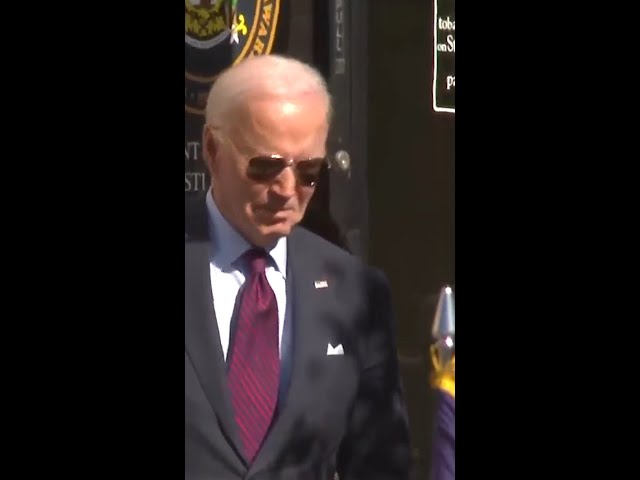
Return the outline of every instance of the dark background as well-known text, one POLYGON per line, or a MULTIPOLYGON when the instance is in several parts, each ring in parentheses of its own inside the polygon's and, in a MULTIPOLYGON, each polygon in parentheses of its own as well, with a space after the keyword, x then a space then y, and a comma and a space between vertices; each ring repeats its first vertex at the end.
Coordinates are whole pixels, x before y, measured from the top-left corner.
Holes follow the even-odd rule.
POLYGON ((426 478, 430 449, 433 412, 432 392, 429 386, 429 331, 439 290, 446 284, 453 285, 455 280, 454 176, 455 138, 454 114, 434 112, 432 103, 433 59, 433 5, 431 1, 402 0, 367 2, 340 0, 283 0, 273 52, 287 54, 315 65, 327 79, 333 99, 335 113, 328 143, 329 156, 343 149, 350 155, 349 169, 342 170, 335 162, 319 186, 303 221, 304 225, 383 270, 390 280, 397 314, 399 352, 411 423, 417 478, 426 478))
POLYGON ((371 3, 368 24, 369 49, 368 96, 369 127, 368 132, 369 240, 370 262, 381 267, 390 279, 398 318, 400 359, 407 397, 419 478, 426 478, 431 441, 432 395, 428 382, 430 367, 428 359, 429 332, 439 289, 446 284, 455 284, 455 126, 453 114, 434 112, 432 107, 433 23, 433 6, 431 1, 396 0, 371 3))
POLYGON ((409 408, 418 478, 426 478, 430 450, 433 407, 428 381, 430 366, 428 359, 429 332, 439 289, 455 282, 455 114, 434 112, 432 107, 433 23, 433 4, 429 1, 401 0, 373 2, 305 0, 296 2, 292 9, 288 52, 321 68, 329 80, 335 104, 340 105, 329 143, 329 153, 345 148, 351 156, 352 167, 348 175, 333 167, 329 181, 319 191, 306 222, 309 226, 337 243, 346 242, 346 247, 382 269, 390 279, 398 318, 400 360, 409 408), (343 33, 346 52, 345 75, 336 74, 335 31, 343 33), (336 20, 341 14, 345 23, 340 27, 336 20))

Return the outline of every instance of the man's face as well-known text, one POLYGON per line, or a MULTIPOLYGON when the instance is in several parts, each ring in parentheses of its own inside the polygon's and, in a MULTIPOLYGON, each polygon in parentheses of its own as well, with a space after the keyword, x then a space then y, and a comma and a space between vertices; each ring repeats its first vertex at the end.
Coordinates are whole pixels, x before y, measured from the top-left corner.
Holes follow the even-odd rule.
POLYGON ((238 122, 226 133, 218 132, 214 138, 209 127, 205 131, 205 154, 210 167, 215 200, 225 218, 250 242, 259 246, 264 246, 290 233, 291 229, 302 219, 315 188, 297 178, 294 169, 297 163, 306 159, 324 157, 327 132, 326 105, 321 98, 308 96, 286 101, 275 99, 260 99, 249 102, 244 110, 237 115, 238 122), (256 180, 249 167, 252 158, 277 155, 294 161, 294 166, 284 169, 268 179, 256 180))

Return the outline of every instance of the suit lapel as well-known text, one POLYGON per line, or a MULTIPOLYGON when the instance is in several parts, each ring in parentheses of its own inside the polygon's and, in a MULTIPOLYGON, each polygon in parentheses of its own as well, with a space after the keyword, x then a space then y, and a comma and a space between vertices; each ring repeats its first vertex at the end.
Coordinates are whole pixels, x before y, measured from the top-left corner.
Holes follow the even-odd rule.
POLYGON ((290 275, 287 281, 291 285, 287 293, 293 295, 293 310, 291 372, 291 377, 284 407, 277 418, 263 446, 250 469, 249 474, 262 470, 275 460, 277 455, 295 450, 286 442, 291 441, 290 433, 304 420, 307 402, 308 390, 309 367, 318 356, 323 354, 323 345, 321 340, 325 335, 321 330, 316 317, 320 312, 317 293, 313 283, 321 272, 321 265, 315 260, 315 256, 305 254, 303 244, 294 230, 289 237, 288 250, 288 259, 290 275))
MULTIPOLYGON (((211 289, 209 263, 209 241, 203 233, 207 230, 195 226, 188 236, 192 241, 185 242, 185 347, 207 398, 219 420, 221 430, 240 459, 244 461, 240 448, 241 443, 237 432, 230 400, 225 382, 226 376, 225 362, 218 329, 211 289)), ((203 214, 206 223, 206 205, 203 214)))

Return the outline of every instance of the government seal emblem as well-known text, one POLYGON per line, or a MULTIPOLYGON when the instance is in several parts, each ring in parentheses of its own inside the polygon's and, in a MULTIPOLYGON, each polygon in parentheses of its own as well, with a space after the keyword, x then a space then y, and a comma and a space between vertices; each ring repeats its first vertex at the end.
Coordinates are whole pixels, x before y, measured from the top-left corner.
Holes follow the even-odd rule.
POLYGON ((208 92, 218 73, 229 66, 238 63, 248 56, 267 54, 271 52, 275 38, 280 10, 280 0, 185 0, 185 109, 187 113, 203 116, 208 92))

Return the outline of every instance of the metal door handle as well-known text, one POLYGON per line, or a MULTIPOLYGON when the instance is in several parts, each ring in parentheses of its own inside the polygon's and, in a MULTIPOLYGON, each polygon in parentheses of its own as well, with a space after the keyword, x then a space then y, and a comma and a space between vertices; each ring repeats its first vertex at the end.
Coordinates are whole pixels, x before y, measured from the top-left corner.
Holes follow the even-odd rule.
POLYGON ((351 161, 350 156, 348 152, 344 150, 338 150, 333 157, 333 164, 341 171, 345 173, 349 173, 351 168, 351 161))

